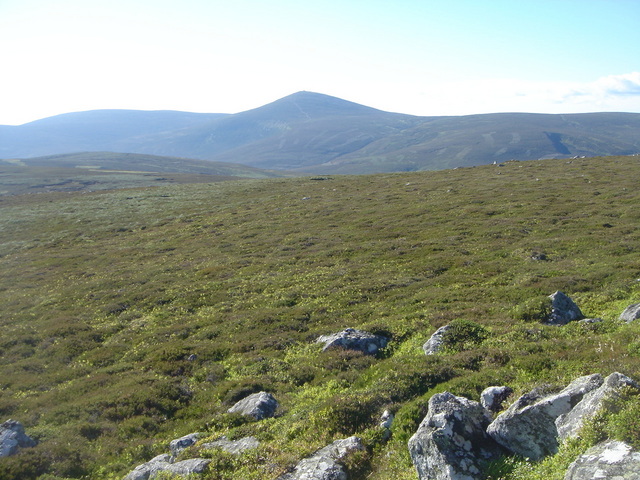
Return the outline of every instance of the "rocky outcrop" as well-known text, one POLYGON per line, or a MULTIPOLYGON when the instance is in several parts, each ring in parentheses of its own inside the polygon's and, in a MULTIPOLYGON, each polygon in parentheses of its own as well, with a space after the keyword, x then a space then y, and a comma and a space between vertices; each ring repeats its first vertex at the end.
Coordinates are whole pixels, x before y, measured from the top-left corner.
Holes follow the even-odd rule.
POLYGON ((0 458, 16 454, 20 448, 32 447, 36 445, 36 441, 26 435, 23 425, 19 422, 11 419, 0 424, 0 458))
POLYGON ((243 415, 250 416, 257 420, 273 417, 279 405, 276 399, 272 394, 265 392, 259 392, 248 396, 238 402, 227 411, 230 413, 238 413, 243 415))
POLYGON ((502 409, 502 405, 513 392, 512 388, 505 386, 492 386, 485 389, 481 394, 481 403, 483 407, 493 413, 500 411, 502 409))
POLYGON ((480 478, 484 463, 501 456, 504 452, 485 432, 490 420, 489 416, 480 403, 456 396, 448 392, 433 395, 429 402, 428 411, 417 432, 409 439, 409 451, 420 480, 474 480, 480 478))
POLYGON ((180 452, 193 445, 196 443, 201 434, 199 433, 192 433, 171 441, 169 447, 170 451, 173 456, 177 456, 180 452))
POLYGON ((202 444, 201 447, 208 449, 219 448, 229 453, 238 455, 248 450, 258 448, 260 442, 253 436, 244 437, 237 440, 228 440, 226 436, 224 436, 215 441, 202 444))
POLYGON ((369 355, 375 355, 381 349, 387 346, 389 339, 380 335, 375 335, 371 333, 351 328, 348 328, 340 332, 329 335, 320 336, 315 343, 324 343, 323 351, 333 348, 340 348, 350 350, 357 350, 369 355))
POLYGON ((358 450, 364 450, 364 447, 359 437, 352 436, 346 439, 338 440, 327 446, 319 450, 311 456, 300 461, 292 472, 281 476, 276 480, 348 480, 348 477, 341 462, 348 454, 358 450))
POLYGON ((623 442, 617 441, 608 441, 599 444, 587 450, 584 454, 580 456, 570 465, 564 478, 566 480, 586 480, 609 479, 632 480, 640 480, 640 452, 633 450, 631 446, 623 442))
POLYGON ((557 291, 548 297, 551 299, 551 312, 545 323, 548 325, 564 325, 572 321, 584 318, 582 312, 572 299, 560 291, 557 291))
POLYGON ((451 329, 451 326, 445 325, 437 330, 423 346, 423 349, 426 355, 432 355, 439 352, 443 349, 444 343, 444 336, 447 331, 451 329))
POLYGON ((600 387, 587 393, 575 407, 565 414, 559 416, 555 422, 559 438, 564 439, 568 437, 573 436, 582 428, 584 421, 596 414, 599 410, 605 406, 607 399, 611 399, 617 396, 622 388, 627 387, 633 388, 640 391, 640 386, 630 378, 622 374, 616 372, 608 376, 600 387))
POLYGON ((595 374, 578 378, 557 394, 549 395, 542 395, 535 390, 521 397, 504 412, 499 415, 487 428, 487 433, 498 443, 513 453, 532 460, 538 460, 548 455, 556 453, 558 449, 558 433, 555 422, 559 416, 569 413, 574 406, 589 392, 601 386, 603 382, 601 375, 595 374))
POLYGON ((124 480, 151 480, 161 472, 168 472, 176 475, 185 476, 195 474, 204 473, 211 460, 205 459, 191 459, 178 462, 174 462, 174 457, 168 454, 162 454, 145 463, 137 467, 122 479, 124 480))
POLYGON ((619 318, 622 321, 629 323, 640 318, 640 303, 636 303, 629 306, 623 311, 619 318))

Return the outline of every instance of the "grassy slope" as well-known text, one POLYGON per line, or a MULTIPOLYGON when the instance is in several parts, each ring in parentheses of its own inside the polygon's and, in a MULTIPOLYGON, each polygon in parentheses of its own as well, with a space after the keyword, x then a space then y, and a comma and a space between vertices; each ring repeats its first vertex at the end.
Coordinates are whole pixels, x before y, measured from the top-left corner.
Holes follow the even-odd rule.
POLYGON ((83 152, 16 160, 0 160, 0 195, 16 195, 27 193, 88 191, 157 186, 168 184, 193 183, 206 183, 247 178, 269 178, 285 176, 282 172, 278 173, 240 165, 181 158, 139 154, 104 152, 83 152))
POLYGON ((628 304, 640 301, 638 157, 617 157, 571 161, 537 161, 436 172, 349 177, 253 180, 83 194, 44 194, 0 198, 0 300, 1 304, 0 417, 21 420, 41 444, 0 462, 2 478, 81 478, 118 478, 138 464, 166 450, 168 440, 197 430, 213 436, 255 434, 264 442, 259 452, 234 460, 216 452, 210 478, 272 479, 305 455, 334 439, 359 433, 372 451, 352 461, 353 478, 415 479, 405 443, 423 417, 429 396, 444 390, 476 399, 487 385, 510 384, 518 395, 543 382, 559 386, 584 373, 620 371, 640 380, 640 325, 621 325, 614 320, 628 304), (386 355, 377 359, 341 352, 322 353, 313 341, 318 335, 353 326, 393 336, 386 355), (574 298, 587 316, 605 318, 602 325, 547 327, 527 318, 538 300, 559 288, 574 298), (488 340, 427 359, 420 348, 436 328, 456 319, 472 320, 490 330, 488 340), (254 424, 224 413, 235 400, 258 388, 272 391, 281 402, 281 416, 254 424), (383 443, 376 428, 378 417, 386 407, 397 413, 391 441, 383 443), (547 261, 531 260, 532 252, 545 253, 547 261))

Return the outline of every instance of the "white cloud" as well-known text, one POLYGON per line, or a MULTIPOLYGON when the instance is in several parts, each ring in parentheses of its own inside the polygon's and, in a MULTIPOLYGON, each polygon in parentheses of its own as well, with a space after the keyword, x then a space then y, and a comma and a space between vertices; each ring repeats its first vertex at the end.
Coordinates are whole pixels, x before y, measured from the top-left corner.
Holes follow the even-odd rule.
POLYGON ((640 112, 640 72, 606 76, 589 82, 547 81, 534 82, 518 79, 470 79, 456 82, 424 84, 419 92, 406 90, 402 103, 407 107, 395 110, 421 115, 463 115, 479 113, 512 112, 555 113, 578 113, 604 111, 640 112))
POLYGON ((633 72, 628 74, 618 75, 613 75, 601 78, 588 85, 583 94, 587 94, 602 96, 615 96, 620 95, 624 96, 629 95, 640 95, 640 72, 633 72))

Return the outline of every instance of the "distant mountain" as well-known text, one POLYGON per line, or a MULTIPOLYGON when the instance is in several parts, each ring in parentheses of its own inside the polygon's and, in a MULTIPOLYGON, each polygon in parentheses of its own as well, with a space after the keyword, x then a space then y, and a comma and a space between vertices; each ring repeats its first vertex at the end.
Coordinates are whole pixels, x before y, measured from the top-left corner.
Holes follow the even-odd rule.
POLYGON ((14 127, 0 126, 0 158, 22 158, 80 151, 102 151, 125 152, 192 158, 242 164, 265 169, 279 169, 313 173, 366 173, 438 169, 485 164, 513 159, 523 160, 580 156, 626 155, 640 152, 640 114, 629 113, 549 114, 506 113, 448 117, 422 117, 386 112, 330 96, 311 92, 298 92, 258 108, 235 114, 201 114, 165 111, 152 112, 107 110, 61 115, 14 127))
POLYGON ((172 111, 99 110, 57 115, 18 126, 0 126, 0 158, 25 158, 65 153, 89 151, 107 151, 141 153, 154 153, 145 151, 144 145, 148 145, 153 137, 174 135, 181 130, 226 116, 225 114, 196 113, 172 111))

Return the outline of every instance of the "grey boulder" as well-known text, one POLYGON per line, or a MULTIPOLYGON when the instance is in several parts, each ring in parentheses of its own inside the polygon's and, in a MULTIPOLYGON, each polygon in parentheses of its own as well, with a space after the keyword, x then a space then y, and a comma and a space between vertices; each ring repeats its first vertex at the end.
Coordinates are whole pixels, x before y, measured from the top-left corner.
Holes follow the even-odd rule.
POLYGON ((168 472, 176 475, 185 476, 195 474, 204 473, 211 460, 205 459, 191 459, 173 463, 175 458, 168 454, 162 454, 139 466, 125 476, 123 480, 151 480, 157 476, 160 472, 168 472))
POLYGON ((248 450, 257 448, 261 443, 253 436, 244 437, 237 440, 228 440, 226 436, 224 436, 213 442, 205 443, 201 446, 208 449, 219 448, 229 453, 238 455, 248 450))
POLYGON ((23 425, 19 422, 11 419, 0 424, 0 457, 4 457, 14 455, 21 448, 36 446, 36 441, 26 435, 23 425))
POLYGON ((500 411, 505 400, 514 392, 511 388, 506 386, 492 386, 485 389, 481 394, 481 405, 492 413, 500 411))
POLYGON ((601 375, 595 374, 581 377, 573 381, 564 389, 558 393, 551 395, 542 395, 535 390, 521 397, 505 411, 499 415, 487 428, 487 433, 499 444, 513 453, 534 461, 557 452, 558 448, 558 432, 554 421, 561 415, 566 414, 589 392, 599 387, 603 382, 601 375))
POLYGON ((171 441, 169 447, 170 451, 173 456, 177 456, 180 452, 191 446, 195 444, 201 434, 199 433, 192 433, 171 441))
POLYGON ((622 374, 615 372, 608 376, 600 387, 587 393, 575 407, 565 414, 560 415, 555 422, 559 438, 564 439, 576 435, 587 419, 591 417, 606 405, 606 400, 615 398, 623 387, 628 387, 640 390, 640 386, 630 378, 622 374))
POLYGON ((353 436, 345 439, 338 440, 314 453, 313 455, 300 461, 292 472, 281 476, 276 480, 348 480, 348 477, 341 462, 348 454, 358 450, 364 450, 364 447, 359 437, 353 436))
POLYGON ((619 319, 628 323, 640 318, 640 303, 636 303, 629 306, 623 311, 619 318, 619 319))
POLYGON ((503 450, 484 432, 490 421, 487 412, 480 403, 456 396, 449 392, 433 395, 429 402, 428 412, 416 432, 408 442, 410 455, 420 480, 474 480, 482 478, 482 470, 485 463, 503 455, 503 450))
POLYGON ((447 331, 451 329, 451 326, 445 325, 437 330, 423 346, 423 349, 426 355, 431 355, 435 354, 439 352, 443 349, 444 345, 444 336, 447 331))
POLYGON ((569 467, 564 478, 566 480, 602 480, 606 479, 615 480, 640 480, 640 452, 634 451, 631 446, 623 442, 617 441, 608 441, 599 444, 589 449, 582 455, 577 458, 569 467))
POLYGON ((279 405, 276 399, 272 394, 265 392, 259 392, 248 396, 238 402, 227 411, 230 413, 238 413, 243 415, 250 416, 257 420, 273 417, 279 405))
POLYGON ((375 355, 381 349, 387 346, 389 340, 385 337, 380 335, 376 335, 368 332, 351 328, 347 328, 340 332, 328 335, 324 335, 317 338, 316 343, 324 343, 323 351, 334 348, 340 348, 348 350, 353 350, 360 351, 369 355, 375 355))
POLYGON ((193 458, 170 464, 165 471, 182 476, 188 476, 193 474, 197 474, 204 473, 207 467, 211 461, 209 459, 193 458))
POLYGON ((557 291, 548 297, 551 299, 551 312, 545 323, 549 325, 564 325, 572 321, 584 318, 582 312, 572 299, 560 291, 557 291))

